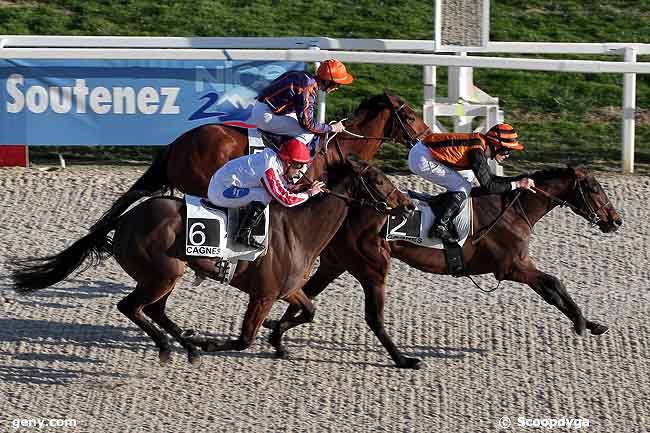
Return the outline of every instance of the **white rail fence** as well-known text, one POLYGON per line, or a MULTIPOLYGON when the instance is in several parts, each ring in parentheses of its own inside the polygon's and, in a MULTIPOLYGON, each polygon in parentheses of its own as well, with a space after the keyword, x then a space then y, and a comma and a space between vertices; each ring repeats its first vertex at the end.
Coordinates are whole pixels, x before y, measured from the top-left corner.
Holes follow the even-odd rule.
MULTIPOLYGON (((337 58, 348 63, 421 65, 424 69, 424 107, 425 119, 432 127, 437 128, 436 116, 453 116, 455 130, 466 130, 473 117, 484 117, 483 127, 488 127, 502 118, 497 99, 478 91, 480 97, 472 99, 477 93, 472 82, 472 68, 529 70, 571 73, 624 73, 622 104, 622 156, 624 173, 632 173, 634 169, 635 116, 636 112, 636 74, 650 74, 650 62, 637 62, 637 55, 650 55, 650 44, 629 43, 559 43, 489 42, 485 48, 458 48, 456 53, 435 53, 435 41, 374 39, 337 39, 322 37, 300 37, 278 38, 253 37, 221 38, 55 36, 0 36, 0 59, 89 59, 260 60, 282 60, 316 62, 331 58, 337 58), (497 57, 485 56, 490 53, 509 54, 611 55, 620 57, 622 61, 575 60, 497 57), (449 96, 443 100, 436 97, 436 66, 449 67, 449 96)), ((324 118, 324 96, 320 105, 320 115, 324 118)))

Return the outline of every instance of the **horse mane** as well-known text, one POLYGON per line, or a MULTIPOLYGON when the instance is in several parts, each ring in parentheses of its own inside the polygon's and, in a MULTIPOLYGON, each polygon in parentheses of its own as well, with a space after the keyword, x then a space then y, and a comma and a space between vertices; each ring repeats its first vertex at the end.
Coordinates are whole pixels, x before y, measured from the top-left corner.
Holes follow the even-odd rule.
POLYGON ((529 175, 535 182, 542 183, 546 181, 563 178, 571 178, 575 177, 575 170, 571 167, 554 167, 537 171, 529 175))
POLYGON ((404 102, 402 98, 388 90, 385 90, 384 92, 367 98, 362 101, 354 113, 355 118, 369 111, 373 112, 377 112, 387 108, 391 108, 391 104, 388 98, 390 96, 397 100, 400 104, 404 102))
POLYGON ((326 169, 328 187, 333 188, 354 173, 354 168, 352 164, 346 159, 344 160, 337 160, 329 164, 326 169))

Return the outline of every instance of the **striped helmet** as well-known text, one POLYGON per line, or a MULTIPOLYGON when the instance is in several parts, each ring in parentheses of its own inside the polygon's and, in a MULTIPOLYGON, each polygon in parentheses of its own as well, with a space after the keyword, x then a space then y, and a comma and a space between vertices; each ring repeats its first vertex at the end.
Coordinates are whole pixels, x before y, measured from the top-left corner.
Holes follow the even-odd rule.
POLYGON ((492 127, 486 134, 487 140, 494 151, 498 152, 501 150, 523 150, 524 146, 518 141, 518 135, 514 128, 510 125, 505 123, 499 123, 492 127))

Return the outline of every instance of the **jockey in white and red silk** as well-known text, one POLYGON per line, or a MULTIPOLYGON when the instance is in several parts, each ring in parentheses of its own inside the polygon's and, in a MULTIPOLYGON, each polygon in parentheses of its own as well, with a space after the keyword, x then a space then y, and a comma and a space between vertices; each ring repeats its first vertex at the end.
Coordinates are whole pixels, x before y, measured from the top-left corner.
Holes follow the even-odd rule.
POLYGON ((218 206, 229 208, 238 208, 251 204, 250 209, 240 225, 235 241, 259 248, 264 247, 251 236, 252 230, 259 222, 267 205, 274 200, 287 207, 297 206, 305 202, 311 197, 325 190, 323 182, 316 181, 305 192, 299 192, 297 187, 291 181, 301 170, 305 165, 310 163, 310 154, 306 144, 296 139, 291 139, 283 144, 277 154, 273 149, 267 148, 261 152, 240 157, 228 162, 214 173, 209 183, 208 194, 209 201, 218 206))
POLYGON ((318 123, 314 118, 314 109, 318 89, 330 93, 338 89, 340 85, 350 84, 353 80, 353 76, 348 73, 343 63, 335 59, 330 59, 321 63, 315 76, 303 71, 288 71, 276 79, 260 92, 252 112, 252 117, 258 129, 275 134, 291 136, 305 144, 310 144, 315 134, 323 134, 331 132, 340 132, 345 128, 340 121, 331 125, 324 123, 318 123))

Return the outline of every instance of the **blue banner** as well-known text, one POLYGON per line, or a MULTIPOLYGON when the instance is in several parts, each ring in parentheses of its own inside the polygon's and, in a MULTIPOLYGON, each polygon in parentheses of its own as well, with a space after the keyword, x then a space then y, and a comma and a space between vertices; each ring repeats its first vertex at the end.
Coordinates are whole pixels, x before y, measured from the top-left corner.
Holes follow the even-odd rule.
POLYGON ((220 123, 245 127, 252 127, 249 119, 256 94, 269 83, 287 70, 305 69, 304 63, 291 62, 241 61, 84 60, 0 60, 0 144, 55 145, 167 145, 184 132, 206 123, 220 123))

